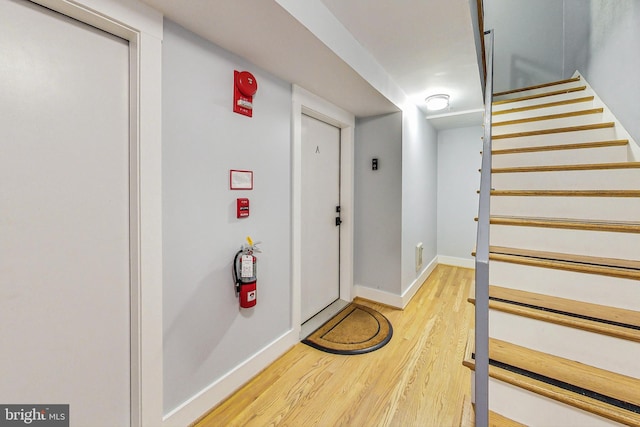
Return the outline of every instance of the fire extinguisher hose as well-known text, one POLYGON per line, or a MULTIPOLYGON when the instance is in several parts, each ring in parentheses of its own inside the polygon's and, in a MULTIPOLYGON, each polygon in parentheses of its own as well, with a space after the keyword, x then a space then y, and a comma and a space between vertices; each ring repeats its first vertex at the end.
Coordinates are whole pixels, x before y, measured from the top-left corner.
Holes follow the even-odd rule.
POLYGON ((238 277, 237 267, 238 263, 238 257, 242 255, 243 251, 244 250, 241 250, 236 253, 232 267, 232 272, 235 286, 236 296, 238 296, 240 289, 241 282, 238 277))

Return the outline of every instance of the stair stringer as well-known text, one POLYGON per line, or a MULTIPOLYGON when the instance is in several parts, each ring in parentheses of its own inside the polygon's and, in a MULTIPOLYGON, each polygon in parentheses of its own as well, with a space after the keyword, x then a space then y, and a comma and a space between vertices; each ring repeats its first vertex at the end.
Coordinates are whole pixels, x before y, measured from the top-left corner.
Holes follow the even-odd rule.
POLYGON ((640 161, 640 145, 635 141, 624 127, 615 116, 611 110, 602 100, 584 77, 577 69, 572 77, 580 77, 582 84, 587 87, 585 92, 593 96, 594 96, 593 107, 595 108, 599 107, 604 108, 603 117, 603 121, 611 121, 615 123, 615 128, 617 136, 621 139, 629 139, 628 150, 628 161, 640 161))

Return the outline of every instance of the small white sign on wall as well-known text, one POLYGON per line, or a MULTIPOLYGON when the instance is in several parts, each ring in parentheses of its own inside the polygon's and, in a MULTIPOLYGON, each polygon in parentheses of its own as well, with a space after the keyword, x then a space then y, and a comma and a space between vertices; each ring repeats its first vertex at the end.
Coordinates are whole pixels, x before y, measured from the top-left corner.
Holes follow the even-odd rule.
POLYGON ((253 171, 243 170, 230 170, 230 190, 253 190, 253 171))

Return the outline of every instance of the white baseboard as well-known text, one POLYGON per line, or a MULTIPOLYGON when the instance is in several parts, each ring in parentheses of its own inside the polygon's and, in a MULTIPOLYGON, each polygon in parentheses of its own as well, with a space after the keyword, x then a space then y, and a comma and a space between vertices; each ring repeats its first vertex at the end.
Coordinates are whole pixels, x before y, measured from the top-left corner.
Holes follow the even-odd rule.
POLYGON ((466 268, 475 269, 475 259, 471 259, 454 257, 439 255, 437 257, 439 264, 442 264, 466 268))
POLYGON ((360 297, 369 300, 373 301, 393 307, 402 309, 402 298, 400 295, 389 293, 389 292, 360 285, 354 285, 354 292, 356 297, 360 297))
POLYGON ((166 414, 163 418, 163 427, 191 425, 195 421, 246 383, 281 356, 292 347, 300 341, 298 335, 294 330, 290 330, 278 338, 224 376, 207 387, 177 408, 166 414))
MULTIPOLYGON (((250 358, 169 413, 163 417, 163 427, 190 425, 200 417, 230 395, 299 342, 299 331, 292 329, 281 336, 250 358)), ((464 267, 473 268, 473 261, 460 258, 436 256, 423 270, 402 295, 393 294, 388 292, 359 285, 354 286, 355 295, 367 299, 401 309, 407 305, 439 263, 464 267)))
POLYGON ((420 275, 416 278, 402 295, 395 294, 377 289, 361 285, 354 285, 354 291, 356 296, 400 309, 404 309, 411 299, 438 264, 437 256, 430 262, 428 266, 424 268, 420 275))
POLYGON ((433 272, 439 263, 437 255, 423 270, 420 275, 416 278, 402 295, 402 308, 406 307, 410 301, 420 288, 432 272, 433 272))

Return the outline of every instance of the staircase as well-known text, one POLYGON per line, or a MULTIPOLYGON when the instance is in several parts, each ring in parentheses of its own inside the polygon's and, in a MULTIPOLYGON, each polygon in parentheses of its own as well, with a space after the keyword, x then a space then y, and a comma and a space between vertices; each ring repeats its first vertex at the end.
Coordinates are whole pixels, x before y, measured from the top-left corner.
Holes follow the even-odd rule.
MULTIPOLYGON (((577 72, 575 78, 494 95, 493 108, 493 153, 490 231, 489 348, 490 365, 489 404, 493 423, 512 422, 535 426, 559 426, 640 425, 640 150, 583 78, 577 72)), ((463 363, 473 370, 473 333, 463 363)))

